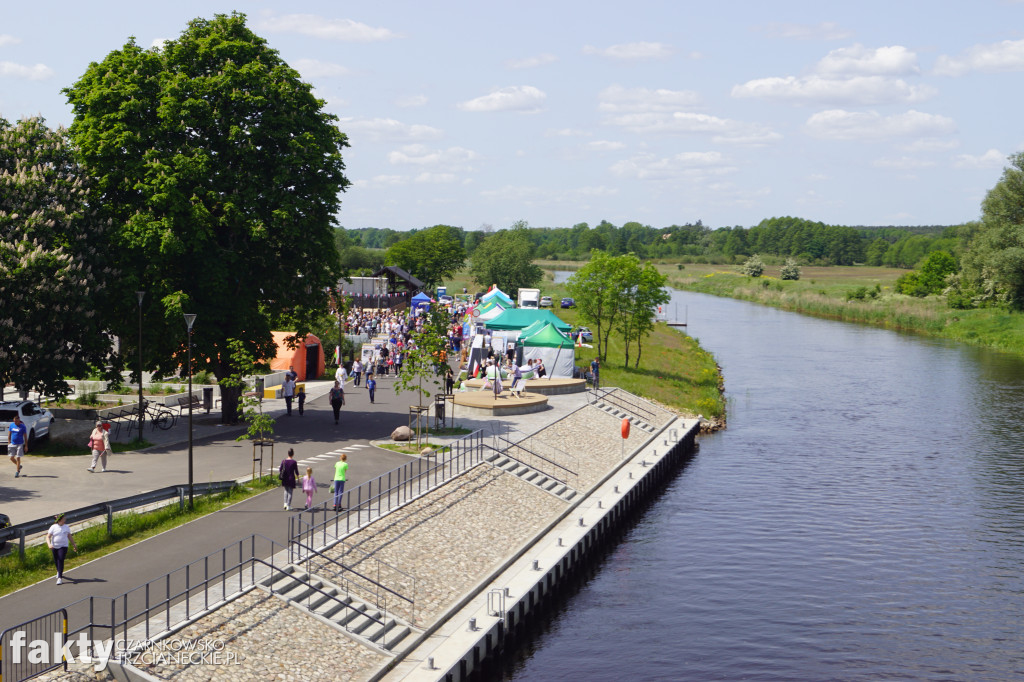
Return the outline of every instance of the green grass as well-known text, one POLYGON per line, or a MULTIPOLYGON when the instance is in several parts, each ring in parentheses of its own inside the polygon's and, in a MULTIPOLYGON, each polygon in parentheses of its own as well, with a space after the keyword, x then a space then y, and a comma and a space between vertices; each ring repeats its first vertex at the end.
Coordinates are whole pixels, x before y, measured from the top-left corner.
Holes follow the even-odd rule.
POLYGON ((669 275, 670 285, 675 288, 740 299, 814 316, 859 323, 941 337, 1007 352, 1024 355, 1024 314, 997 308, 958 310, 949 308, 941 295, 918 298, 895 293, 893 289, 894 282, 905 270, 856 266, 804 268, 799 281, 784 281, 776 278, 778 268, 766 268, 767 277, 751 278, 738 274, 735 268, 706 265, 686 265, 682 272, 665 265, 663 272, 669 275), (849 294, 863 288, 870 294, 861 300, 849 298, 849 294))
MULTIPOLYGON (((154 511, 141 513, 131 512, 115 516, 111 535, 107 534, 106 524, 102 523, 73 533, 80 552, 69 551, 65 567, 66 571, 92 560, 96 559, 155 535, 174 528, 280 485, 275 476, 268 476, 224 493, 200 497, 194 500, 194 510, 180 510, 177 503, 154 511)), ((45 544, 26 547, 24 560, 20 557, 15 543, 12 553, 0 558, 0 596, 4 595, 55 575, 52 554, 45 544)))

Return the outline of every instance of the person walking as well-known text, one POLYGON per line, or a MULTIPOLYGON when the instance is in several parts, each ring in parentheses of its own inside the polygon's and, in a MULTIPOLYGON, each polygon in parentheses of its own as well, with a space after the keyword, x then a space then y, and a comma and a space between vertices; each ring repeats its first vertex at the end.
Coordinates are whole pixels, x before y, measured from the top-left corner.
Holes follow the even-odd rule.
POLYGON ((22 458, 26 451, 27 429, 26 425, 21 421, 19 415, 15 414, 12 422, 8 428, 8 453, 10 461, 16 466, 15 479, 21 475, 22 467, 22 458))
POLYGON ((86 468, 90 473, 94 472, 98 461, 101 465, 101 471, 106 473, 108 455, 111 451, 109 439, 109 424, 105 424, 100 418, 95 423, 95 427, 90 436, 89 441, 89 447, 92 453, 92 458, 90 466, 86 468))
POLYGON ((348 373, 345 368, 343 364, 339 364, 335 374, 335 379, 343 385, 344 385, 348 378, 348 373))
POLYGON ((279 464, 279 478, 284 489, 284 510, 291 510, 291 505, 293 492, 296 486, 298 475, 298 464, 294 458, 294 449, 290 448, 287 457, 279 464))
POLYGON ((48 530, 46 538, 47 545, 51 550, 54 559, 57 572, 56 585, 62 585, 65 560, 70 543, 76 553, 79 551, 71 530, 66 524, 64 513, 58 513, 55 517, 55 522, 48 530))
POLYGON ((334 413, 335 425, 339 424, 340 408, 345 404, 344 389, 340 381, 334 381, 334 386, 330 391, 329 396, 329 400, 334 413))
POLYGON ((282 391, 286 406, 286 412, 287 416, 292 416, 292 403, 296 387, 295 380, 291 377, 291 373, 287 373, 282 386, 282 391))
POLYGON ((298 411, 301 417, 304 413, 304 404, 306 399, 305 388, 304 384, 297 387, 297 396, 298 411))
POLYGON ((366 386, 368 390, 371 404, 375 402, 375 391, 377 383, 374 377, 372 373, 367 375, 366 386))
POLYGON ((360 379, 362 371, 362 365, 361 361, 357 358, 353 363, 351 372, 354 382, 354 386, 358 387, 360 383, 360 379))
POLYGON ((333 489, 334 495, 333 508, 335 512, 339 511, 343 509, 341 505, 349 465, 347 461, 347 453, 341 453, 339 459, 335 464, 335 471, 333 483, 333 489))
POLYGON ((593 388, 598 390, 599 386, 599 375, 600 367, 599 358, 595 357, 591 364, 591 369, 593 388))
POLYGON ((312 467, 307 467, 305 476, 302 477, 301 484, 302 489, 306 494, 306 500, 305 509, 309 511, 312 507, 313 498, 317 485, 313 473, 312 467))

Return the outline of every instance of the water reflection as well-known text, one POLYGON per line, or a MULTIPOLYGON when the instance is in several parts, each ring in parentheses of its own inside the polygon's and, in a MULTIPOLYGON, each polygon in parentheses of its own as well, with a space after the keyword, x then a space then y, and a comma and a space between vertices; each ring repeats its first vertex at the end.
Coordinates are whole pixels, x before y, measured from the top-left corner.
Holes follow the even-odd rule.
POLYGON ((1024 663, 1020 622, 1024 614, 1024 456, 1020 408, 1024 394, 1024 363, 1018 358, 937 340, 804 317, 727 299, 677 292, 673 301, 688 309, 689 330, 723 365, 729 402, 729 429, 703 440, 698 457, 678 477, 511 676, 515 679, 878 679, 1011 679, 1020 676, 1024 663))

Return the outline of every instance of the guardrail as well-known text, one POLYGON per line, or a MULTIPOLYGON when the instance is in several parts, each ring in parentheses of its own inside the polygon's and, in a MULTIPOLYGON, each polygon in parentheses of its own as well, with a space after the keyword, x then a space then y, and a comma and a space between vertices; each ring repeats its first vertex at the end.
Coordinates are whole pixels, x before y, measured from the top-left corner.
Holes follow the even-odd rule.
POLYGON ((606 389, 592 389, 587 392, 587 398, 588 404, 596 403, 602 400, 608 402, 649 422, 653 421, 657 417, 653 411, 643 407, 636 401, 625 398, 619 395, 620 389, 613 387, 606 389))
MULTIPOLYGON (((69 525, 106 515, 108 532, 112 531, 113 516, 115 512, 124 511, 171 499, 178 498, 183 509, 188 489, 188 485, 177 485, 131 496, 94 504, 65 512, 65 520, 69 525)), ((0 544, 9 541, 17 540, 19 544, 19 555, 24 558, 26 537, 46 532, 54 522, 53 517, 49 516, 41 519, 15 524, 0 530, 0 544)), ((210 494, 229 490, 238 485, 234 480, 206 483, 193 483, 193 494, 210 494)))
POLYGON ((494 448, 501 454, 528 466, 552 479, 578 490, 579 468, 578 459, 572 454, 554 447, 530 436, 517 441, 496 434, 495 438, 499 443, 503 441, 504 445, 494 448), (559 459, 568 460, 563 463, 555 460, 559 459), (544 449, 548 451, 544 454, 540 453, 544 449))

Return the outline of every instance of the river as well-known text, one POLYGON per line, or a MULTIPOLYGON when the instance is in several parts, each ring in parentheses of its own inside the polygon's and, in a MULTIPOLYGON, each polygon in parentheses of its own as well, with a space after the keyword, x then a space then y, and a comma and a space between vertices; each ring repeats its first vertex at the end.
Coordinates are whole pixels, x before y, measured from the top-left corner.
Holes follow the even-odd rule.
POLYGON ((1024 401, 1024 362, 1019 358, 939 340, 803 316, 730 299, 676 291, 668 310, 687 311, 688 330, 722 365, 728 402, 728 429, 700 439, 700 449, 586 581, 503 672, 506 680, 1024 680, 1024 401))

